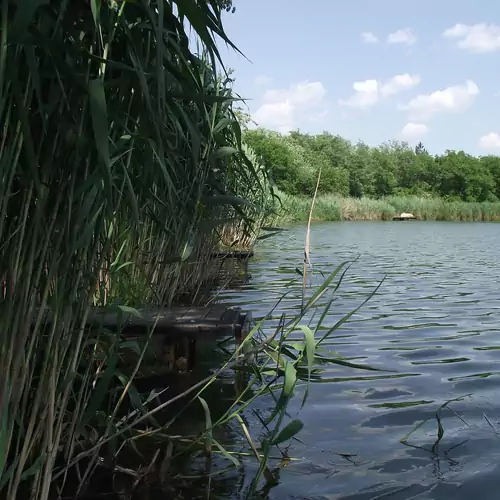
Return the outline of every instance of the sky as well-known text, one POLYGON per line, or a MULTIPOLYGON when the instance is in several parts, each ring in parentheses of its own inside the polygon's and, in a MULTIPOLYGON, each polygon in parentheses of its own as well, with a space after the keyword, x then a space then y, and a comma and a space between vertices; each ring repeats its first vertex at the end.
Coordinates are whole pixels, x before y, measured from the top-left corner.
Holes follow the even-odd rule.
POLYGON ((223 16, 226 33, 246 58, 221 43, 219 47, 226 67, 234 70, 235 91, 245 99, 253 119, 261 126, 284 133, 297 129, 305 133, 331 132, 353 141, 359 140, 374 146, 390 140, 403 140, 413 145, 421 141, 429 152, 439 154, 448 149, 465 151, 473 155, 500 154, 500 7, 492 0, 254 0, 232 0, 237 12, 223 16))

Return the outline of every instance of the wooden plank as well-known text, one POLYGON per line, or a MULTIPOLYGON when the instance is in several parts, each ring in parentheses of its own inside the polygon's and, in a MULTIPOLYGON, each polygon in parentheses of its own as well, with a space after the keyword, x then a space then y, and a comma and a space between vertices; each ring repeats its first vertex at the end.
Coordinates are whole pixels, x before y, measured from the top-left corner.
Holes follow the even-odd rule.
POLYGON ((182 317, 182 322, 186 322, 199 321, 203 320, 208 313, 209 312, 209 308, 199 307, 191 307, 187 313, 183 316, 182 317))
MULTIPOLYGON (((221 304, 216 304, 209 307, 197 307, 147 308, 138 310, 141 318, 129 313, 118 314, 102 308, 94 308, 90 311, 87 322, 88 326, 97 328, 102 327, 115 331, 119 329, 125 336, 137 336, 146 334, 151 328, 155 328, 154 333, 170 336, 188 335, 193 336, 217 336, 240 335, 244 317, 241 310, 221 304)), ((47 323, 51 324, 51 316, 47 313, 47 323)))
POLYGON ((227 307, 222 307, 221 308, 219 304, 217 305, 210 307, 210 311, 205 318, 206 320, 213 321, 221 321, 227 309, 227 307))

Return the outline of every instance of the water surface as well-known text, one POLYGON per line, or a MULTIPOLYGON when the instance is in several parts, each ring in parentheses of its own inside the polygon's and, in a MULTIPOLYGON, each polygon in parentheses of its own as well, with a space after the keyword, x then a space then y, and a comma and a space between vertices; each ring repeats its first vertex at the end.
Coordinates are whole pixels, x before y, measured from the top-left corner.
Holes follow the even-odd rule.
MULTIPOLYGON (((350 222, 313 224, 311 239, 311 256, 317 280, 321 270, 328 271, 346 259, 359 258, 350 268, 327 320, 328 326, 361 303, 385 275, 385 282, 367 305, 329 339, 328 348, 354 361, 393 371, 389 374, 359 371, 342 367, 329 368, 327 375, 331 382, 313 385, 307 405, 299 412, 300 397, 291 407, 292 418, 296 412, 305 424, 299 441, 292 444, 289 455, 302 459, 282 471, 280 485, 271 492, 270 499, 443 499, 496 498, 500 482, 500 440, 495 432, 500 416, 500 293, 500 224, 409 221, 405 222, 350 222), (465 396, 440 413, 444 435, 438 446, 433 448, 437 438, 438 422, 435 417, 437 409, 446 401, 465 396), (403 444, 399 441, 420 422, 431 418, 403 444)), ((302 261, 306 227, 299 226, 262 242, 249 266, 252 277, 247 284, 224 293, 221 298, 252 311, 255 316, 265 315, 282 295, 302 261)), ((294 311, 298 306, 296 299, 288 299, 281 304, 279 311, 294 311)))

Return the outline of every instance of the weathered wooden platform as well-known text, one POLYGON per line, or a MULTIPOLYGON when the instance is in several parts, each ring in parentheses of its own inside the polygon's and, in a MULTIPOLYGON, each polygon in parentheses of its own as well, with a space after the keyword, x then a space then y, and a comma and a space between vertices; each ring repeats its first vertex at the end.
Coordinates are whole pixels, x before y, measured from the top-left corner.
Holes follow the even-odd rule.
MULTIPOLYGON (((88 327, 104 328, 114 331, 118 331, 125 336, 136 336, 142 333, 146 334, 154 327, 154 333, 169 337, 173 336, 208 337, 214 338, 219 337, 234 336, 241 339, 248 333, 252 318, 251 313, 222 304, 217 304, 207 307, 172 307, 168 308, 152 307, 137 310, 139 315, 121 311, 112 312, 107 308, 92 308, 86 322, 88 327)), ((50 315, 47 315, 47 324, 51 322, 50 315)))
POLYGON ((215 259, 229 259, 246 260, 254 256, 254 251, 228 251, 226 252, 215 252, 210 256, 215 259))
POLYGON ((210 336, 214 337, 227 336, 241 337, 244 322, 250 321, 249 313, 245 313, 240 309, 221 304, 217 304, 209 307, 190 307, 152 308, 139 310, 141 317, 126 313, 122 313, 121 325, 119 323, 120 319, 118 314, 114 314, 101 310, 94 310, 89 319, 89 323, 102 326, 114 330, 120 328, 123 334, 130 333, 134 334, 140 329, 149 330, 154 327, 154 333, 170 336, 175 335, 189 334, 193 336, 210 336))

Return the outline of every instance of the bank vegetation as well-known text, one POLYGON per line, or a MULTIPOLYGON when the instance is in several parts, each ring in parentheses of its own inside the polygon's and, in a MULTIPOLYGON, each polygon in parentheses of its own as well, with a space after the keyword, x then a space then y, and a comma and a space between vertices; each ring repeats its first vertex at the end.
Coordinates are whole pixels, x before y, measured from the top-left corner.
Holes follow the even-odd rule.
POLYGON ((461 151, 447 151, 440 155, 430 155, 420 142, 414 149, 406 143, 393 141, 376 147, 371 147, 361 142, 354 144, 344 138, 325 132, 317 135, 305 134, 297 131, 284 135, 263 128, 245 131, 245 140, 253 149, 258 159, 269 172, 280 194, 281 203, 279 220, 306 220, 319 169, 321 172, 321 180, 314 218, 326 220, 358 220, 389 219, 401 212, 412 212, 418 219, 487 221, 500 219, 500 158, 495 155, 476 157, 461 151))

